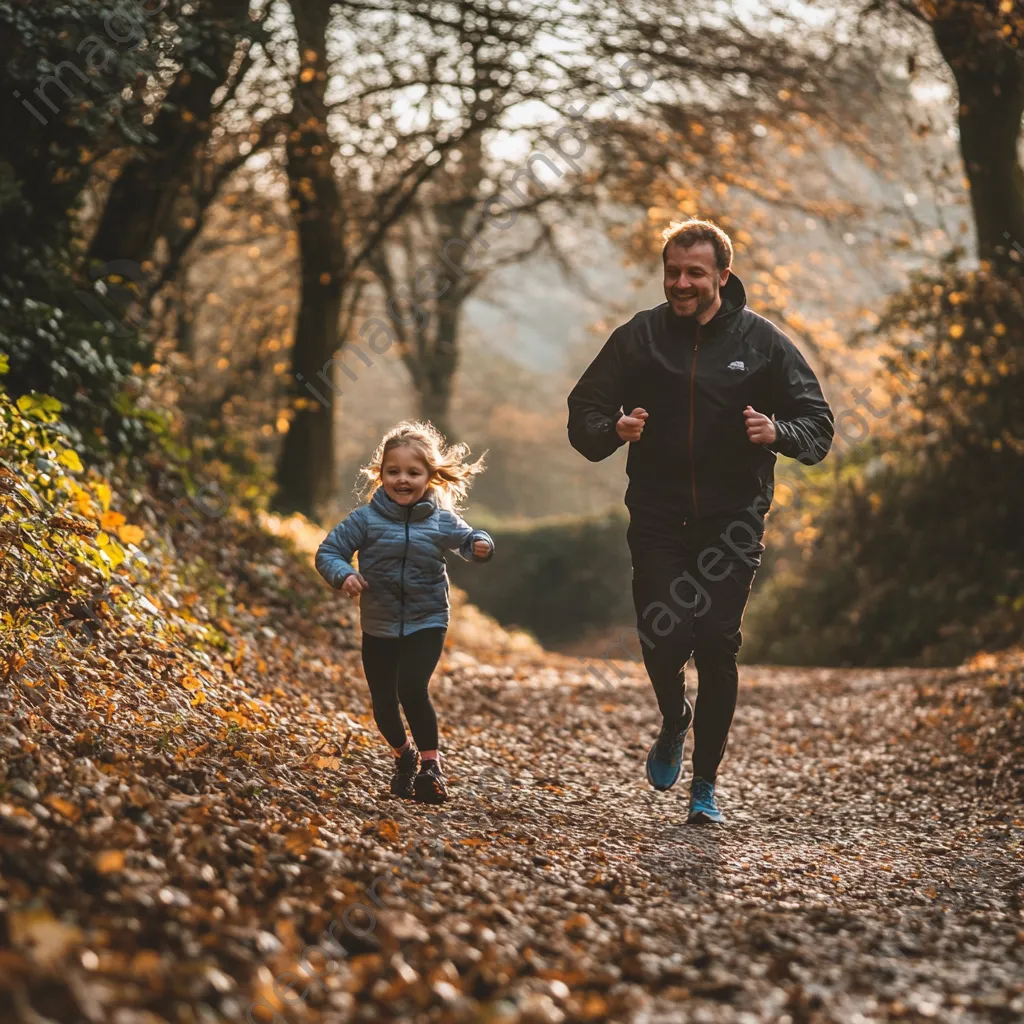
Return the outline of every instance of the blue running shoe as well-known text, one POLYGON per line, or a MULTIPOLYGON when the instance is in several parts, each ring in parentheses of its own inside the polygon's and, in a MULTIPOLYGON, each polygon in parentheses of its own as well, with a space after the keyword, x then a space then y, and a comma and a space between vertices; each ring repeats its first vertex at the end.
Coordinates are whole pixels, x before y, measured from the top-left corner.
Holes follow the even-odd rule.
POLYGON ((667 791, 676 783, 680 775, 685 739, 693 720, 693 707, 684 696, 684 715, 678 723, 663 722, 659 736, 649 752, 646 763, 646 775, 649 782, 656 790, 667 791))
POLYGON ((721 823, 725 822, 724 816, 718 807, 715 799, 714 784, 698 776, 694 776, 691 783, 691 789, 687 824, 721 823))

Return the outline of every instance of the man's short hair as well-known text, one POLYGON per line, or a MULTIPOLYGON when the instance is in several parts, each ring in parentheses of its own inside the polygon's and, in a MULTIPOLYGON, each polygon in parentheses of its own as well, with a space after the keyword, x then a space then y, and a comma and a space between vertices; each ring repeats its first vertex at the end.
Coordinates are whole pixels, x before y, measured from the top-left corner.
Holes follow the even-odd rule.
POLYGON ((671 223, 662 233, 663 243, 662 257, 664 262, 669 246, 676 245, 686 248, 702 242, 708 242, 713 246, 717 270, 721 272, 732 267, 733 249, 731 240, 726 232, 709 220, 692 219, 688 221, 671 223))

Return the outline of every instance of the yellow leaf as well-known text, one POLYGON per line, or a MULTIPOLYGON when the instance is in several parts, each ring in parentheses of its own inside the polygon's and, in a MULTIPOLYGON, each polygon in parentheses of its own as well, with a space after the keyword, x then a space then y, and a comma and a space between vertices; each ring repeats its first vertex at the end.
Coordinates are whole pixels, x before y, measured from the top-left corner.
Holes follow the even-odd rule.
POLYGON ((124 868, 125 860, 125 855, 123 851, 113 850, 105 850, 96 854, 94 861, 96 871, 101 874, 107 874, 119 872, 124 868))
POLYGON ((191 703, 193 707, 206 703, 206 697, 202 690, 197 690, 193 695, 191 703))
POLYGON ((96 542, 106 560, 109 561, 111 568, 115 568, 125 560, 125 554, 123 550, 108 534, 102 532, 97 535, 96 542))
POLYGON ((189 674, 183 678, 182 685, 186 690, 193 691, 199 690, 201 687, 201 681, 196 676, 189 674))
POLYGON ((101 519, 101 525, 104 530, 115 530, 127 521, 124 515, 115 511, 106 511, 101 519))
POLYGON ((84 468, 77 453, 71 449, 65 449, 58 455, 58 462, 75 472, 82 472, 84 468))
POLYGON ((74 499, 78 512, 84 516, 94 519, 95 513, 95 506, 88 492, 81 488, 73 489, 74 499))
POLYGON ((108 511, 112 494, 110 487, 105 483, 98 483, 93 485, 95 492, 101 503, 103 510, 108 511))
POLYGON ((137 525, 123 525, 117 529, 117 534, 122 543, 129 544, 138 545, 144 537, 144 532, 137 525))

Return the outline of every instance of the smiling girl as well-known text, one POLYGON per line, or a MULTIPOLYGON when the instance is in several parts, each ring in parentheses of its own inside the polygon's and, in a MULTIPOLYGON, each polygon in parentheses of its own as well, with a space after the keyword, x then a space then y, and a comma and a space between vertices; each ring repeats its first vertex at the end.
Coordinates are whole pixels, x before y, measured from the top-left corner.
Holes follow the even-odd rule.
POLYGON ((362 662, 371 693, 375 722, 396 756, 390 791, 396 795, 429 803, 443 803, 449 794, 440 759, 437 718, 427 690, 442 650, 450 617, 449 586, 443 552, 454 549, 467 561, 488 561, 495 547, 487 532, 472 529, 456 512, 474 476, 483 470, 483 458, 468 463, 469 448, 463 444, 450 445, 430 423, 403 422, 386 433, 369 463, 361 469, 367 500, 329 533, 316 552, 315 567, 330 585, 359 600, 362 630, 362 662), (404 711, 416 745, 407 737, 399 707, 404 711), (359 572, 351 564, 353 554, 359 551, 359 572))

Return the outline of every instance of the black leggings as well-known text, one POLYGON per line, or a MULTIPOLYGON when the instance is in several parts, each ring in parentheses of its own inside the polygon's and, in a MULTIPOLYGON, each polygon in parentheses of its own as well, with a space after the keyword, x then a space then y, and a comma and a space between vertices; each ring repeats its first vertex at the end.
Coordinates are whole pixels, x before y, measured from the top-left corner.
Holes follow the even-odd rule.
POLYGON ((627 536, 633 563, 633 594, 642 655, 664 718, 672 722, 682 716, 685 690, 684 665, 693 654, 699 677, 699 692, 695 707, 693 773, 713 782, 726 747, 738 695, 737 655, 742 641, 741 620, 756 569, 763 553, 764 522, 746 513, 688 522, 670 509, 633 508, 627 536))
POLYGON ((418 630, 402 637, 382 638, 364 632, 362 640, 362 665, 370 688, 375 721, 381 733, 392 747, 401 748, 407 740, 399 706, 404 710, 417 748, 421 750, 436 750, 439 742, 437 719, 428 691, 429 681, 441 655, 447 630, 443 626, 418 630))

